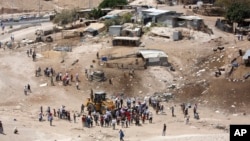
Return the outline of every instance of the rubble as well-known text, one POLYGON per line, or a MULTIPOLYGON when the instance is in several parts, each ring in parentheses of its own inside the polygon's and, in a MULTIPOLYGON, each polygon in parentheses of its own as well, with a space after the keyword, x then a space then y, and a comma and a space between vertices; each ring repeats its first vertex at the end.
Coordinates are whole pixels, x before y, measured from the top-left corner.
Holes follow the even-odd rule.
POLYGON ((155 92, 151 98, 154 99, 161 101, 168 101, 173 98, 173 97, 172 93, 167 93, 155 92))

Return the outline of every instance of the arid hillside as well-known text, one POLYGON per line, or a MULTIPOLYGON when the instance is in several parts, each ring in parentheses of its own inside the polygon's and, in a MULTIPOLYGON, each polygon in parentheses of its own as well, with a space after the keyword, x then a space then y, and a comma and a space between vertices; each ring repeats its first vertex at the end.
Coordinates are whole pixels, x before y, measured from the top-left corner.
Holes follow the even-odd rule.
POLYGON ((48 1, 42 0, 1 0, 0 3, 1 13, 14 13, 32 11, 39 11, 39 4, 40 6, 40 10, 43 11, 47 11, 63 8, 84 8, 95 7, 99 5, 99 3, 103 0, 52 0, 48 1))

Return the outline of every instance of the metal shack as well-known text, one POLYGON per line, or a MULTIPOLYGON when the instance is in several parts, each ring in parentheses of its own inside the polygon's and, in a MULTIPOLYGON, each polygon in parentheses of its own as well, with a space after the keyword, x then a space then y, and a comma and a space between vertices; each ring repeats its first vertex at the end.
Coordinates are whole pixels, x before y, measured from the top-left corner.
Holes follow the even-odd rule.
POLYGON ((168 64, 168 57, 165 52, 164 52, 160 50, 149 49, 145 50, 139 50, 138 54, 137 55, 138 57, 142 57, 145 62, 147 66, 167 66, 168 64))
POLYGON ((197 16, 179 16, 177 19, 177 26, 180 27, 185 27, 197 30, 199 30, 204 26, 204 22, 203 19, 197 16))
POLYGON ((113 46, 139 46, 141 42, 140 43, 140 38, 138 37, 130 37, 120 36, 118 37, 113 37, 113 38, 112 42, 113 46))
POLYGON ((249 48, 243 56, 243 59, 245 63, 246 66, 250 65, 250 50, 249 48))
POLYGON ((109 27, 109 35, 114 36, 120 36, 121 34, 122 29, 122 25, 113 25, 109 27))
POLYGON ((148 8, 150 9, 143 10, 141 11, 142 15, 142 17, 141 17, 144 24, 147 24, 149 22, 162 24, 163 26, 174 27, 175 25, 175 19, 176 21, 175 17, 181 14, 179 13, 174 12, 176 11, 165 10, 161 10, 153 8, 148 8))

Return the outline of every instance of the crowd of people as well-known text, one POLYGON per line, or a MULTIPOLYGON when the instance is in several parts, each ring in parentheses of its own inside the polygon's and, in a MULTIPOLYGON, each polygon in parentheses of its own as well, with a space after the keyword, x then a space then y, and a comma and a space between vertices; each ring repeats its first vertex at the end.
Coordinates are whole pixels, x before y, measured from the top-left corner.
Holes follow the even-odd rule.
MULTIPOLYGON (((145 123, 146 120, 149 120, 149 123, 152 123, 153 115, 150 111, 146 101, 141 102, 139 101, 136 102, 134 99, 127 98, 127 103, 125 106, 123 103, 123 98, 118 98, 118 97, 114 99, 115 107, 115 109, 108 109, 103 113, 98 112, 94 111, 92 112, 87 106, 88 114, 86 115, 82 115, 82 121, 83 127, 93 127, 94 122, 96 126, 107 127, 113 127, 114 130, 116 126, 120 126, 123 128, 127 128, 132 124, 136 124, 134 125, 139 126, 144 123, 145 123)), ((85 106, 83 104, 81 110, 82 111, 84 111, 83 107, 85 106)))
MULTIPOLYGON (((55 85, 54 80, 57 82, 63 82, 63 85, 66 86, 70 84, 70 82, 76 82, 76 84, 75 85, 77 90, 79 90, 79 84, 80 80, 79 75, 78 73, 75 74, 75 78, 74 76, 71 72, 71 74, 67 72, 64 73, 64 74, 61 72, 57 72, 51 67, 45 67, 45 69, 43 71, 44 76, 50 78, 51 86, 54 86, 55 85)), ((36 77, 40 77, 42 75, 41 72, 42 71, 41 67, 38 67, 35 71, 35 75, 36 77)))

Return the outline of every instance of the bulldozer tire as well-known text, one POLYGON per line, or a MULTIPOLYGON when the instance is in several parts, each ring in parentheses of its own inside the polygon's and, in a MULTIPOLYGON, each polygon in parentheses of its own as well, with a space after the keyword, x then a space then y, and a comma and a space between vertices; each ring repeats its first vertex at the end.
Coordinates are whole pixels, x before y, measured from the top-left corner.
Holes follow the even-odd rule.
POLYGON ((101 106, 101 109, 100 110, 102 114, 105 114, 107 109, 107 107, 105 106, 101 106))
POLYGON ((87 107, 91 112, 94 112, 95 111, 95 107, 94 104, 90 103, 89 103, 87 107))

